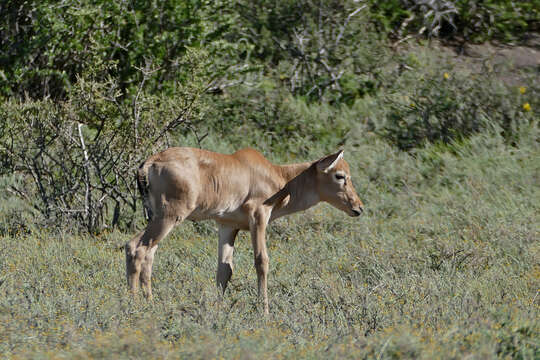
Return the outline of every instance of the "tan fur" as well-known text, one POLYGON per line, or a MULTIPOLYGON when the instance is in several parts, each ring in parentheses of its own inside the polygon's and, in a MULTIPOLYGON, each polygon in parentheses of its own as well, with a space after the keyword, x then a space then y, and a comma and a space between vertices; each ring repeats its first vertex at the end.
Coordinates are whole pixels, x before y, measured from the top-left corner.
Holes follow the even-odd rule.
POLYGON ((244 149, 228 155, 192 148, 171 148, 152 156, 140 167, 138 174, 142 193, 151 218, 146 229, 138 234, 126 244, 126 265, 128 286, 133 293, 137 292, 140 282, 146 295, 151 298, 151 277, 153 258, 159 242, 178 224, 185 220, 196 220, 213 219, 219 224, 219 236, 217 284, 224 292, 232 275, 234 243, 238 230, 249 230, 251 234, 259 293, 263 297, 265 314, 269 311, 267 291, 268 259, 265 236, 268 223, 282 216, 306 209, 323 200, 354 217, 361 214, 363 205, 350 181, 350 171, 341 151, 316 161, 282 166, 272 164, 262 154, 252 149, 244 149))

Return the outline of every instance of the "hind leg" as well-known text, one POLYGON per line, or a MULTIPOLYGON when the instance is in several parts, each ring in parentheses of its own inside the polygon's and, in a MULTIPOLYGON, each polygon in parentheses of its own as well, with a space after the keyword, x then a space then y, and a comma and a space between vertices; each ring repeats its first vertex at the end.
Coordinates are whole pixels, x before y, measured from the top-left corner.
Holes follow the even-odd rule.
POLYGON ((144 232, 140 233, 130 240, 126 245, 126 273, 128 286, 131 292, 134 294, 138 291, 141 273, 145 259, 150 252, 152 252, 151 256, 152 260, 149 267, 151 273, 151 267, 153 260, 153 253, 156 251, 151 249, 157 246, 157 243, 165 237, 172 229, 174 227, 175 221, 170 219, 163 218, 159 219, 155 219, 150 222, 144 232))
POLYGON ((148 251, 143 262, 141 271, 140 276, 140 280, 145 297, 150 300, 152 299, 151 279, 153 262, 155 253, 157 249, 158 245, 155 245, 148 251))

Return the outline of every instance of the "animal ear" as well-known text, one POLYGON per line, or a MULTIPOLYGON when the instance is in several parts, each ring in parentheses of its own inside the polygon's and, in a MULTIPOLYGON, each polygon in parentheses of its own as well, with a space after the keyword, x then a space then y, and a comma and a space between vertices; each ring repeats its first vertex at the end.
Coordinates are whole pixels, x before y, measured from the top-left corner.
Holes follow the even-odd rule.
POLYGON ((328 156, 319 160, 317 163, 317 169, 322 172, 327 172, 334 168, 340 160, 341 158, 342 160, 344 151, 340 150, 334 154, 328 156))

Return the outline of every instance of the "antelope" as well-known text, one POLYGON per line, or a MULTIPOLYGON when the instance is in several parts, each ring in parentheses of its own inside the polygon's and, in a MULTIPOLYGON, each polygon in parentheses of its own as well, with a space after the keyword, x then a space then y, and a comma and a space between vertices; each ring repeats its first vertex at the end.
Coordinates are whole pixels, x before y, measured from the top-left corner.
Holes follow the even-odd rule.
POLYGON ((315 161, 286 165, 274 165, 255 149, 246 148, 229 155, 194 148, 174 147, 153 155, 140 166, 137 173, 137 182, 149 220, 147 227, 126 243, 126 270, 128 287, 133 294, 137 293, 140 283, 147 298, 152 298, 151 281, 152 267, 158 244, 175 226, 186 220, 198 221, 208 219, 215 220, 219 229, 218 262, 216 280, 218 288, 224 293, 233 272, 233 257, 235 238, 240 230, 250 230, 258 283, 258 295, 263 298, 265 315, 269 313, 267 286, 269 263, 265 234, 268 223, 283 216, 307 209, 323 201, 354 217, 361 215, 364 207, 351 181, 349 165, 343 158, 343 150, 315 161))

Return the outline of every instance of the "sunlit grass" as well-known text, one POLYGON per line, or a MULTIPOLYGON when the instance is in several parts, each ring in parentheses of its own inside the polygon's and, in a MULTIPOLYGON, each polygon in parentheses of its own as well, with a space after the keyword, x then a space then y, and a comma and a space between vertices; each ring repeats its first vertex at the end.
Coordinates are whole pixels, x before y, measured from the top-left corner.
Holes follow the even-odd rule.
POLYGON ((220 300, 214 284, 217 239, 211 223, 196 226, 186 222, 163 241, 157 253, 154 274, 154 302, 148 303, 142 298, 132 299, 126 292, 123 251, 118 247, 132 235, 114 231, 95 237, 36 229, 2 236, 0 268, 0 351, 5 357, 40 358, 193 358, 305 357, 310 358, 461 358, 473 354, 475 358, 504 357, 538 359, 540 286, 539 191, 540 154, 533 128, 518 147, 509 147, 496 136, 477 136, 450 149, 431 146, 412 155, 399 152, 377 139, 367 140, 345 153, 354 171, 354 181, 366 204, 367 214, 359 219, 350 218, 326 205, 275 222, 268 234, 270 258, 269 288, 271 315, 265 320, 257 299, 251 247, 247 233, 237 239, 234 277, 224 299, 220 300))

